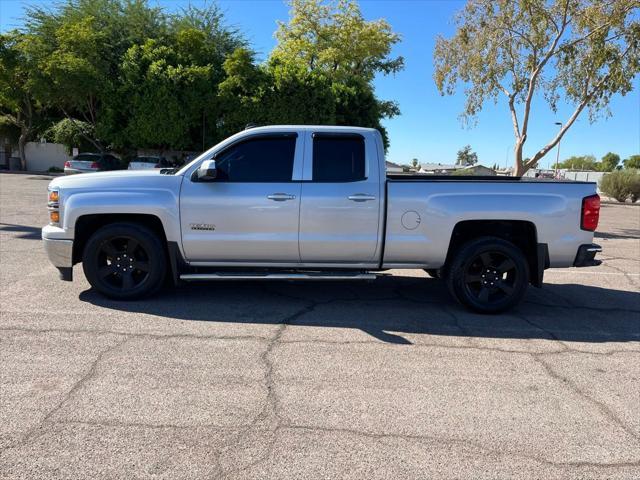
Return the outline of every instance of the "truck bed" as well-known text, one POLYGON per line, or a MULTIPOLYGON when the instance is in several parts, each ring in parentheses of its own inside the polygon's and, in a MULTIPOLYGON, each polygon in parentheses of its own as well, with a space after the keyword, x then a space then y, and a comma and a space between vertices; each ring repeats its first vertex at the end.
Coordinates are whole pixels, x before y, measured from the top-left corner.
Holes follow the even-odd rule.
POLYGON ((386 227, 383 265, 388 268, 414 268, 417 262, 424 268, 440 268, 445 262, 454 229, 461 223, 476 222, 484 224, 508 221, 526 223, 535 231, 536 243, 549 248, 549 267, 568 267, 573 265, 579 245, 591 243, 593 234, 580 228, 582 199, 596 192, 595 183, 502 177, 398 175, 388 175, 386 185, 386 227))
POLYGON ((570 180, 545 179, 529 177, 495 176, 463 176, 441 175, 407 174, 391 174, 387 173, 386 177, 388 181, 394 181, 398 182, 409 181, 413 182, 417 181, 428 182, 475 182, 484 183, 488 182, 511 183, 559 183, 564 184, 568 183, 575 184, 595 184, 595 182, 578 181, 570 180))

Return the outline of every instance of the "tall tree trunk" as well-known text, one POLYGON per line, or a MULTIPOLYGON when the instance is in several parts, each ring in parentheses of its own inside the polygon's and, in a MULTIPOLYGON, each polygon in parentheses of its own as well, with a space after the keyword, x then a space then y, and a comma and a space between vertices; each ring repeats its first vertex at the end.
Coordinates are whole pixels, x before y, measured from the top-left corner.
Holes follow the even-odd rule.
POLYGON ((25 152, 25 148, 30 131, 29 127, 23 126, 18 140, 18 146, 20 161, 20 169, 24 171, 27 170, 27 164, 25 152))
POLYGON ((518 137, 514 146, 514 157, 515 155, 514 169, 512 175, 519 177, 523 175, 526 171, 523 161, 522 156, 523 147, 527 137, 518 137))

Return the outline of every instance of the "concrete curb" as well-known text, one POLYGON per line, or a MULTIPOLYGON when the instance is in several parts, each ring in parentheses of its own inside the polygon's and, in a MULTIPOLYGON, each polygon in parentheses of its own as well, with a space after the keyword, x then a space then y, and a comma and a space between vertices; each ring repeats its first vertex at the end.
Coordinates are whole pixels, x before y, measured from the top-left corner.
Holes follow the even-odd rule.
POLYGON ((48 172, 25 171, 7 170, 0 170, 0 174, 6 174, 29 175, 48 176, 55 177, 60 176, 64 176, 64 173, 60 172, 54 172, 56 173, 48 172))

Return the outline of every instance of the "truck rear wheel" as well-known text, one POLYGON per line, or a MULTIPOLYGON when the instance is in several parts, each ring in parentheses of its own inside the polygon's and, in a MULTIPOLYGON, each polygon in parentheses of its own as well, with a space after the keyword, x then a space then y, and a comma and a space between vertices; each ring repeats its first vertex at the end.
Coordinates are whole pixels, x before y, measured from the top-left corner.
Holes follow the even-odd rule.
POLYGON ((108 297, 116 299, 132 299, 150 295, 154 293, 162 286, 166 273, 166 258, 163 245, 158 236, 146 227, 130 223, 115 223, 101 228, 92 235, 86 244, 83 255, 83 270, 90 284, 98 291, 108 297))
POLYGON ((462 246, 455 255, 447 274, 447 284, 451 293, 457 300, 468 308, 477 312, 486 314, 503 312, 515 306, 522 300, 529 283, 529 270, 527 261, 522 251, 511 243, 501 239, 492 237, 484 237, 469 242, 462 246))

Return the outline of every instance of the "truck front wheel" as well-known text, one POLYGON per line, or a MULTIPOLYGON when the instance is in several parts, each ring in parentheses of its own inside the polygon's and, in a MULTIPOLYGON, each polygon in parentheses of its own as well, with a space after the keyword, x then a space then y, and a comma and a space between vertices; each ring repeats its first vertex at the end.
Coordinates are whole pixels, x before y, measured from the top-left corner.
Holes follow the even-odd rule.
POLYGON ((116 299, 133 299, 153 294, 162 286, 166 273, 166 258, 163 245, 157 235, 144 226, 130 223, 117 223, 108 225, 99 229, 91 236, 86 245, 83 254, 83 270, 91 286, 101 293, 108 297, 116 299))
POLYGON ((493 237, 483 237, 464 244, 455 255, 447 274, 447 283, 450 291, 457 300, 467 307, 477 312, 486 314, 502 312, 516 306, 522 299, 529 284, 529 272, 527 260, 520 249, 508 241, 493 237))

